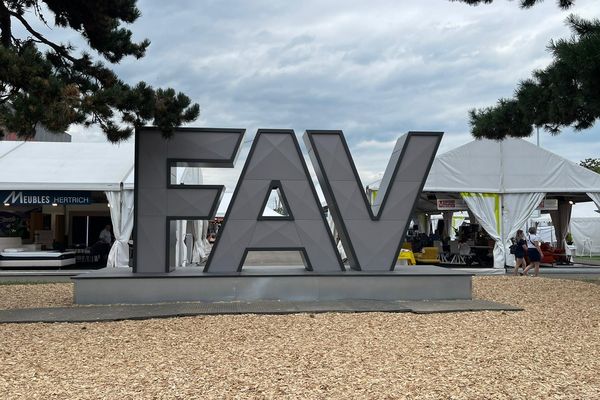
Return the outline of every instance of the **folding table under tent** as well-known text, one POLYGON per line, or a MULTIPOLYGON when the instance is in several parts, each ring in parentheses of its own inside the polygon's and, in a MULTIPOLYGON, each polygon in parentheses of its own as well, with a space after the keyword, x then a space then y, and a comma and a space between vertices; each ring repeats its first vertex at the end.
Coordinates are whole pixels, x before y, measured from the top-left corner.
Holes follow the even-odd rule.
MULTIPOLYGON (((558 199, 558 210, 550 212, 559 242, 563 243, 568 230, 571 208, 571 203, 593 201, 600 209, 600 175, 545 149, 539 147, 525 140, 512 138, 499 141, 485 139, 475 140, 436 157, 416 208, 423 212, 437 212, 436 198, 461 198, 480 224, 495 241, 494 251, 494 268, 503 268, 514 263, 514 257, 507 257, 510 238, 515 235, 517 230, 523 227, 531 214, 545 197, 558 199)), ((379 188, 376 183, 368 187, 374 192, 379 188)))

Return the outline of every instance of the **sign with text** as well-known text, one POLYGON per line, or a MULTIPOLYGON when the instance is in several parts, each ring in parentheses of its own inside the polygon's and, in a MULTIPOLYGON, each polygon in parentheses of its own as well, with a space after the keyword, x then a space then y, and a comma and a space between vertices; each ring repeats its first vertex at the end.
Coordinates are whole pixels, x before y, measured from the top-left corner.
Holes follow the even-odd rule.
POLYGON ((91 192, 87 191, 0 191, 0 197, 5 205, 51 205, 55 204, 60 205, 84 205, 93 203, 92 199, 91 192))
POLYGON ((457 210, 468 210, 468 208, 464 200, 462 199, 437 199, 437 209, 440 210, 444 211, 457 210))
POLYGON ((558 210, 558 199, 545 199, 540 202, 540 203, 536 209, 537 210, 543 211, 547 211, 558 210))

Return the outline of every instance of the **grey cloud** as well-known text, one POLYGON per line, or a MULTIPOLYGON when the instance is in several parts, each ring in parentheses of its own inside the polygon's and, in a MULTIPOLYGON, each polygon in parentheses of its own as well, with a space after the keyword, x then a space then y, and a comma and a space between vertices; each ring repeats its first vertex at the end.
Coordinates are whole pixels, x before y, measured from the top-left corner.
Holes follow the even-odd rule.
MULTIPOLYGON (((472 7, 443 0, 432 2, 416 1, 332 1, 328 2, 216 1, 157 2, 148 0, 138 3, 143 15, 131 28, 138 39, 148 37, 153 41, 146 57, 140 60, 126 60, 115 69, 129 82, 144 80, 155 86, 171 86, 188 94, 202 106, 202 116, 194 125, 244 127, 252 134, 259 127, 294 128, 299 135, 306 129, 343 129, 365 180, 382 172, 389 155, 385 150, 386 143, 392 143, 397 136, 409 130, 441 130, 447 132, 440 151, 445 151, 471 140, 468 131, 468 109, 495 104, 498 98, 511 96, 519 80, 529 77, 532 69, 545 66, 551 58, 545 48, 550 39, 569 36, 563 21, 568 14, 559 10, 553 2, 545 2, 529 10, 522 10, 513 2, 498 1, 488 6, 472 7)), ((600 129, 596 127, 581 134, 566 133, 557 137, 544 136, 541 144, 572 159, 585 158, 586 151, 600 151, 593 143, 600 142, 600 129)), ((579 0, 572 12, 593 17, 595 0, 579 0)))

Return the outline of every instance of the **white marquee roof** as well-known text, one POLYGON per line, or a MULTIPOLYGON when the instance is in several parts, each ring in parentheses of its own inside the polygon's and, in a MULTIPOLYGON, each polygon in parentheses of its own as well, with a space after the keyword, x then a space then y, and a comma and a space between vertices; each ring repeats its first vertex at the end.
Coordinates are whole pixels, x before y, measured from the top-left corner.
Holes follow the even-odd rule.
POLYGON ((122 182, 125 188, 133 188, 134 147, 132 143, 127 143, 116 145, 108 143, 39 142, 22 142, 0 141, 0 190, 89 190, 96 191, 119 190, 122 182))
POLYGON ((425 186, 425 191, 440 192, 485 192, 489 193, 558 192, 580 193, 591 192, 600 192, 600 175, 580 166, 553 153, 524 140, 511 138, 500 141, 485 139, 473 141, 436 157, 425 186))
MULTIPOLYGON (((483 139, 473 141, 436 157, 427 180, 424 190, 432 192, 478 192, 501 193, 536 192, 566 192, 575 193, 600 192, 600 175, 522 139, 508 139, 501 141, 483 139)), ((133 178, 134 152, 133 143, 114 144, 106 143, 16 142, 0 141, 0 190, 119 190, 121 183, 125 189, 133 189, 133 178)))

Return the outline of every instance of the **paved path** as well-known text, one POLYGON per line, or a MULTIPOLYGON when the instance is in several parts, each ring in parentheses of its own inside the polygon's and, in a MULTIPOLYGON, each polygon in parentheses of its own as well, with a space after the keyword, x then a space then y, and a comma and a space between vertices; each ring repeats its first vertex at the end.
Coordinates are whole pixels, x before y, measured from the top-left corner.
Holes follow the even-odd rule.
POLYGON ((150 305, 75 306, 71 307, 0 310, 0 323, 71 322, 92 322, 147 319, 204 315, 239 314, 280 314, 303 313, 342 312, 394 312, 437 313, 494 310, 492 311, 521 311, 522 309, 508 305, 482 300, 413 301, 405 301, 399 302, 391 301, 350 300, 346 301, 297 302, 265 301, 248 303, 244 302, 198 303, 169 303, 150 305))
MULTIPOLYGON (((563 276, 565 278, 570 275, 575 275, 588 276, 592 279, 600 277, 600 267, 596 266, 587 266, 579 264, 575 264, 577 265, 570 266, 544 267, 540 268, 540 276, 551 277, 559 277, 563 276)), ((514 270, 513 268, 506 268, 507 274, 512 274, 514 270)), ((533 269, 528 272, 533 274, 533 269)))

